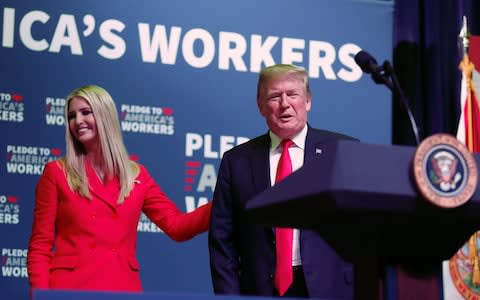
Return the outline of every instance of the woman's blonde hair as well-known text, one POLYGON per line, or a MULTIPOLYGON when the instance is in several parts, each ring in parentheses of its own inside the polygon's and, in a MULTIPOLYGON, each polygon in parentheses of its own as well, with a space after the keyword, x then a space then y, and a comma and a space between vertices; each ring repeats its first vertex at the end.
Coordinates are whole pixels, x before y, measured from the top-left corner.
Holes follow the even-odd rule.
POLYGON ((110 178, 118 177, 120 184, 120 192, 116 203, 121 204, 129 194, 133 187, 135 179, 139 172, 137 164, 130 160, 124 144, 116 106, 111 96, 106 90, 99 86, 93 85, 88 85, 76 89, 70 93, 67 97, 65 108, 66 136, 66 155, 63 161, 64 166, 68 183, 71 189, 78 192, 81 195, 90 199, 89 184, 85 171, 85 149, 83 145, 73 137, 70 131, 68 121, 68 113, 70 101, 76 97, 80 97, 87 101, 91 107, 97 128, 99 141, 105 169, 105 177, 110 178))

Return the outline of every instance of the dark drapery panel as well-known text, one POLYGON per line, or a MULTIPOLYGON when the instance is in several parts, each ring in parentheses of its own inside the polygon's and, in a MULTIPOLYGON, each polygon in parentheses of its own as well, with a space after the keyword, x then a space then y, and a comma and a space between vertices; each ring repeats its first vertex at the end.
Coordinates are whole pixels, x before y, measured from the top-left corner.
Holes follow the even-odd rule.
MULTIPOLYGON (((393 64, 402 87, 410 103, 419 128, 421 139, 438 132, 455 134, 459 115, 459 94, 461 74, 458 68, 462 52, 460 40, 458 36, 462 25, 462 17, 467 15, 469 29, 472 34, 480 34, 480 2, 475 0, 438 1, 436 0, 400 0, 395 2, 393 44, 393 64)), ((393 125, 392 140, 393 144, 406 145, 414 145, 415 141, 406 112, 399 99, 394 98, 393 103, 393 125)))
MULTIPOLYGON (((458 67, 462 54, 462 46, 459 35, 463 20, 463 15, 467 16, 470 34, 480 35, 480 1, 474 0, 441 1, 435 0, 397 0, 395 4, 393 43, 393 65, 405 94, 408 99, 419 128, 420 140, 433 134, 443 132, 455 135, 460 114, 460 105, 459 101, 461 73, 458 67)), ((422 272, 402 269, 399 265, 389 277, 395 277, 396 286, 394 295, 388 295, 388 299, 443 299, 442 287, 441 264, 436 268, 422 272)), ((393 96, 393 110, 392 143, 399 145, 415 145, 415 140, 406 111, 400 100, 393 96)), ((391 278, 386 281, 393 282, 391 278)))

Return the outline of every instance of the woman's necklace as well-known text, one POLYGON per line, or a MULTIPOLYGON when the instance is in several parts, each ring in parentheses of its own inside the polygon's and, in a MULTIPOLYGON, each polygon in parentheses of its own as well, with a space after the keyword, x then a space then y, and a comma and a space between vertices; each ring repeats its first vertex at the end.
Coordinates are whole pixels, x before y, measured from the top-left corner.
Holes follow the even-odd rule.
POLYGON ((94 170, 97 176, 102 183, 104 182, 104 172, 100 171, 98 170, 100 169, 94 168, 94 170))

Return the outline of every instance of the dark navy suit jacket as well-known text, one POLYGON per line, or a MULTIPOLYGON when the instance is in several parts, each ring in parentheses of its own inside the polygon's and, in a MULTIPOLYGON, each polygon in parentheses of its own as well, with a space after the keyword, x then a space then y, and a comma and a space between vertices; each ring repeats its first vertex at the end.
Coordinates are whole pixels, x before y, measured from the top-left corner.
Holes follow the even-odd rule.
MULTIPOLYGON (((275 295, 273 277, 275 265, 275 243, 274 229, 250 222, 245 211, 246 203, 253 197, 271 186, 269 164, 270 136, 265 134, 233 148, 225 153, 222 159, 213 198, 213 203, 209 233, 209 246, 211 273, 215 294, 234 294, 271 296, 275 295)), ((353 266, 342 260, 336 253, 318 234, 311 230, 300 230, 300 251, 306 282, 310 297, 334 299, 353 299, 353 266)), ((306 138, 304 165, 315 156, 315 149, 321 148, 322 144, 335 139, 353 139, 350 137, 329 131, 314 129, 309 126, 306 138)))

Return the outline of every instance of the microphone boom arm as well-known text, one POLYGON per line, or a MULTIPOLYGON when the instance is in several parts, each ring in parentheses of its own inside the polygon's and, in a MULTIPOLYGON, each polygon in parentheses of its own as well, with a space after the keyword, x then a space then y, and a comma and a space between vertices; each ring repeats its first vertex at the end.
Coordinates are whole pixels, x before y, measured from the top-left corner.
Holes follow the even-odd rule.
MULTIPOLYGON (((408 100, 404 94, 403 90, 402 90, 397 77, 390 62, 385 60, 381 68, 383 71, 377 73, 383 75, 376 75, 382 77, 383 82, 393 93, 398 95, 408 115, 412 130, 415 137, 416 145, 420 145, 420 140, 418 128, 414 117, 409 105, 408 100)), ((372 74, 372 78, 375 76, 372 74)))
POLYGON ((420 143, 420 139, 417 125, 414 118, 413 114, 410 108, 408 100, 405 96, 401 88, 397 77, 390 62, 386 59, 381 66, 377 64, 377 62, 368 52, 361 50, 356 54, 354 58, 357 65, 361 68, 363 72, 371 74, 371 77, 374 82, 378 84, 384 84, 392 91, 394 95, 398 95, 402 103, 405 108, 409 118, 411 126, 417 145, 420 143))

